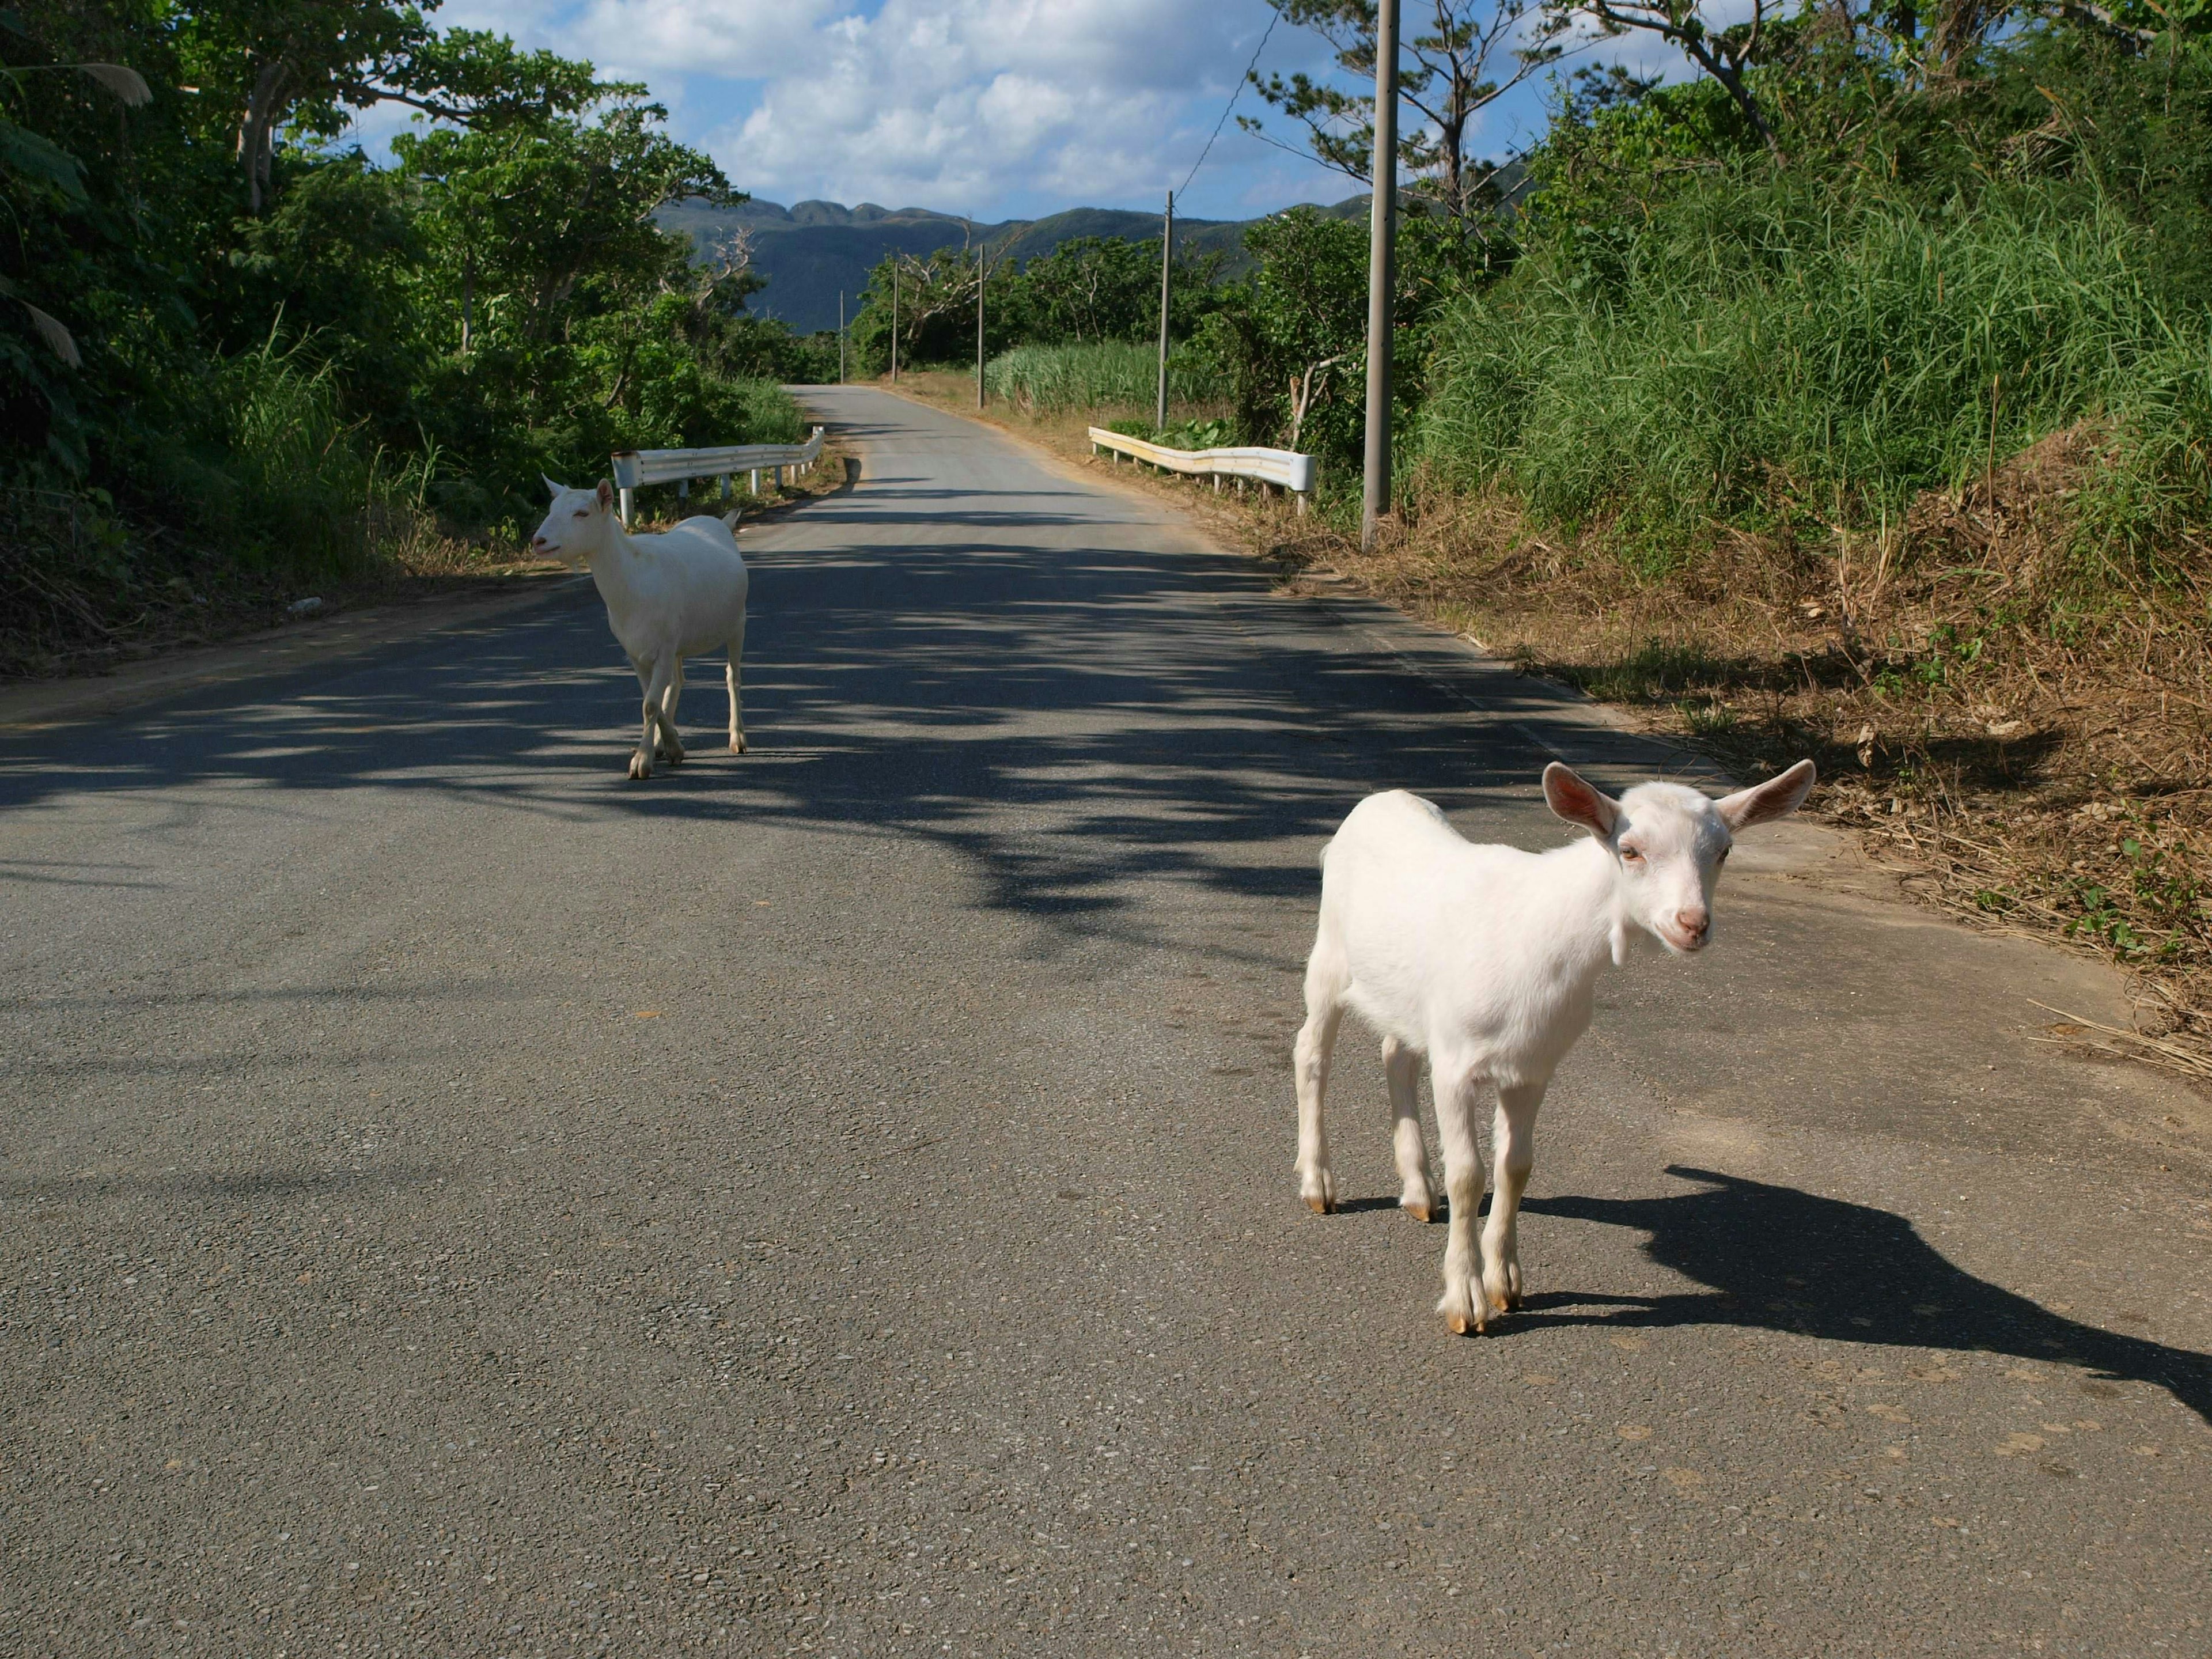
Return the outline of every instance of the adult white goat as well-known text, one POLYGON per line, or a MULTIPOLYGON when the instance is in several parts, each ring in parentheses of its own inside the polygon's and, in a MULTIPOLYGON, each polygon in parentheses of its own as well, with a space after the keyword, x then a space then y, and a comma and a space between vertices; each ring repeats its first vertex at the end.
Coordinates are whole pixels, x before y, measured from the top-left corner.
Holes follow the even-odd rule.
POLYGON ((553 495, 552 507, 531 542, 532 552, 589 569, 606 607, 613 632, 638 675, 643 694, 643 731, 628 771, 630 779, 650 779, 656 758, 673 766, 685 758, 676 724, 686 657, 726 647, 730 750, 744 753, 739 678, 750 578, 733 533, 736 515, 689 518, 665 532, 631 537, 619 522, 612 485, 603 479, 594 490, 569 488, 545 479, 553 495))
POLYGON ((1595 980, 1607 961, 1624 964, 1632 939, 1648 934, 1676 956, 1698 952, 1709 941, 1711 893, 1736 831, 1795 812, 1815 780, 1809 759, 1765 782, 1716 801, 1680 784, 1643 783, 1613 800, 1558 763, 1543 773, 1545 798, 1556 815, 1588 830, 1589 838, 1540 854, 1464 841, 1431 803, 1401 790, 1371 795, 1355 807, 1324 851, 1320 923, 1304 982, 1307 1016, 1294 1048, 1300 1128, 1296 1170, 1302 1197, 1320 1213, 1336 1207, 1322 1114, 1332 1053, 1343 1011, 1354 1009, 1382 1035, 1403 1210, 1425 1223, 1435 1204, 1417 1107, 1417 1067, 1428 1058, 1444 1164, 1449 1222, 1439 1311, 1460 1334, 1522 1301, 1516 1217, 1533 1164, 1533 1125, 1552 1074, 1591 1020, 1595 980), (1484 1189, 1474 1113, 1482 1085, 1495 1088, 1495 1198, 1476 1258, 1473 1226, 1484 1189))

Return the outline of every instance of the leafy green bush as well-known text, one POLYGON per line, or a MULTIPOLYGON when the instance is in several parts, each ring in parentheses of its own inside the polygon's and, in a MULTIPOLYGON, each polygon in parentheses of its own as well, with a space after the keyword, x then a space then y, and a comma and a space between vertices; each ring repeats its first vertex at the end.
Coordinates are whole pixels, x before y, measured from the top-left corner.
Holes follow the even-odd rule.
POLYGON ((1792 514, 1834 524, 1899 514, 1919 490, 1962 483, 2039 436, 2086 421, 2118 421, 2130 453, 2157 471, 2202 434, 2207 336, 2201 317, 2151 287, 2147 233, 2091 192, 2057 183, 1933 204, 1879 197, 1838 200, 1818 190, 1723 177, 1682 196, 1644 225, 1619 228, 1599 259, 1571 237, 1533 253, 1505 283, 1465 297, 1448 321, 1422 436, 1425 452, 1449 476, 1508 484, 1543 517, 1570 521, 1613 508, 1665 544, 1716 519, 1757 525, 1792 514))

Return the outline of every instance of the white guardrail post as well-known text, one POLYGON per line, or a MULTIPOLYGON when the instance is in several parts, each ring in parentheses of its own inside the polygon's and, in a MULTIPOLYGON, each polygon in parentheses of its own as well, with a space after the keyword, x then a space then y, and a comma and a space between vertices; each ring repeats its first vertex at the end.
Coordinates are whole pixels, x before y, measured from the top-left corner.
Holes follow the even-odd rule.
POLYGON ((625 529, 630 522, 635 490, 646 485, 678 482, 680 500, 688 500, 690 478, 719 476, 724 496, 729 495, 732 475, 741 469, 748 472, 750 493, 757 494, 759 471, 771 469, 776 488, 780 489, 787 466, 797 474, 811 470, 821 453, 824 429, 817 425, 805 444, 734 446, 708 448, 616 452, 611 458, 614 477, 619 490, 619 514, 625 529))
POLYGON ((1246 480, 1288 489, 1297 496, 1297 511, 1303 516, 1314 483, 1315 460, 1311 455, 1257 447, 1214 448, 1195 452, 1174 449, 1095 426, 1087 430, 1094 453, 1102 449, 1169 471, 1192 476, 1212 476, 1218 492, 1223 477, 1235 478, 1240 494, 1246 480))

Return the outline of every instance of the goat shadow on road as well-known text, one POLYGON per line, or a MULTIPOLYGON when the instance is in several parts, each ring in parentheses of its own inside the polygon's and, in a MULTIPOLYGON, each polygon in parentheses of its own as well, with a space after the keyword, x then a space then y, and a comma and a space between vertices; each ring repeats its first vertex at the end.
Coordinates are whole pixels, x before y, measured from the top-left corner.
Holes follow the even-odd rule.
POLYGON ((1711 1288, 1707 1291, 1648 1297, 1595 1297, 1565 1291, 1532 1294, 1505 1331, 1556 1325, 1635 1328, 1706 1325, 1750 1328, 1867 1346, 2002 1354, 2039 1363, 2082 1366, 2098 1374, 2079 1384, 2091 1396, 2111 1394, 2122 1380, 2156 1385, 2208 1423, 2212 1423, 2212 1356, 2080 1323, 1960 1269, 1925 1241, 1909 1220, 1878 1208, 1712 1170, 1669 1165, 1668 1175, 1704 1184, 1695 1190, 1647 1198, 1609 1199, 1570 1196, 1526 1200, 1526 1212, 1640 1230, 1651 1235, 1644 1248, 1652 1261, 1711 1288), (1614 1311, 1573 1311, 1601 1302, 1614 1311))

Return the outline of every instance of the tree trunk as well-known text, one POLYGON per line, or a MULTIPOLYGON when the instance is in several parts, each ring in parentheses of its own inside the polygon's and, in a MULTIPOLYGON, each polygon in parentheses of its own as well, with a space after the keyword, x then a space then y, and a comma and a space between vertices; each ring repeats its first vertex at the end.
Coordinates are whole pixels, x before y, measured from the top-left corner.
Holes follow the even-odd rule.
POLYGON ((290 66, 279 58, 264 64, 257 73, 239 133, 238 155, 247 173, 250 212, 257 217, 262 211, 271 181, 274 131, 289 104, 284 93, 290 76, 290 66))

